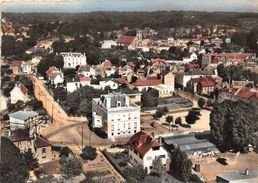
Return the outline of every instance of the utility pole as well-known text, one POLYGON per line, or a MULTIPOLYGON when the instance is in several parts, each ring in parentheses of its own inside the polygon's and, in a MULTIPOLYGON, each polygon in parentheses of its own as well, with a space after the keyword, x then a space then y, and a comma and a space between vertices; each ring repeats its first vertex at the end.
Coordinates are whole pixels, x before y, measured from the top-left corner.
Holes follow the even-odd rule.
POLYGON ((53 111, 54 103, 52 103, 52 124, 53 122, 53 113, 54 115, 53 111))
POLYGON ((82 132, 81 130, 82 135, 81 133, 82 139, 82 145, 81 143, 82 147, 83 150, 83 124, 82 126, 82 132))
POLYGON ((91 130, 89 130, 90 135, 89 136, 89 146, 91 146, 91 130))

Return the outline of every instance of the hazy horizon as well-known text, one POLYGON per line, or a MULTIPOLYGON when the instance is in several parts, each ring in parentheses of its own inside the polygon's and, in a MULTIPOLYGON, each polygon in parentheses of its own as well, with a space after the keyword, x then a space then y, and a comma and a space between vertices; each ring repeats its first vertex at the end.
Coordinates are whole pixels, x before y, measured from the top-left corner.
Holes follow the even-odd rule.
POLYGON ((7 1, 1 3, 1 10, 4 12, 51 12, 55 12, 59 13, 64 12, 74 13, 78 12, 105 11, 196 11, 219 12, 247 12, 258 13, 258 0, 216 0, 218 1, 210 0, 76 0, 67 0, 64 2, 59 0, 55 0, 55 2, 46 2, 38 1, 30 2, 26 1, 20 2, 5 2, 7 1))

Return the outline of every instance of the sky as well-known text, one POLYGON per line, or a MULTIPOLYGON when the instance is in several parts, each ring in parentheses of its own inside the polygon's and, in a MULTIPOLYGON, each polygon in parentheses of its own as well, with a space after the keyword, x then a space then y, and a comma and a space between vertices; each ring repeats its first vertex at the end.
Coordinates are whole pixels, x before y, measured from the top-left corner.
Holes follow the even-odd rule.
POLYGON ((55 0, 51 2, 48 0, 48 2, 40 0, 34 0, 34 2, 27 0, 21 0, 14 2, 16 0, 2 0, 1 9, 5 12, 79 12, 102 11, 155 11, 159 10, 172 11, 207 11, 212 12, 212 11, 235 12, 258 12, 258 0, 55 0))

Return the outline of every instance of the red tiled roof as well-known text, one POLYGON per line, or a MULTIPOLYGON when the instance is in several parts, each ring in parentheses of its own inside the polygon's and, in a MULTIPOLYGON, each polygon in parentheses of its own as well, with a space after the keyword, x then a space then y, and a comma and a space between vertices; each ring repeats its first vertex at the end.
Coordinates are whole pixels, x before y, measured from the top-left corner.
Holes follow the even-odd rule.
POLYGON ((165 59, 151 59, 151 63, 152 65, 157 64, 161 64, 165 65, 166 63, 165 59))
POLYGON ((103 68, 110 68, 112 65, 112 63, 108 60, 107 59, 101 64, 105 67, 103 68))
POLYGON ((216 57, 224 57, 234 59, 240 60, 244 60, 248 58, 252 57, 255 55, 252 53, 212 53, 211 56, 216 57))
POLYGON ((199 64, 189 64, 186 66, 190 69, 199 68, 200 67, 199 64))
POLYGON ((53 66, 49 68, 46 72, 49 78, 54 79, 56 77, 58 70, 56 67, 53 66))
POLYGON ((28 90, 25 86, 21 84, 20 87, 21 92, 25 95, 28 94, 28 90))
POLYGON ((135 36, 120 36, 117 41, 119 44, 127 45, 128 46, 133 43, 133 42, 135 38, 135 36))
POLYGON ((255 93, 249 90, 251 89, 248 88, 242 88, 238 90, 235 94, 237 96, 241 98, 248 99, 255 95, 255 93))
POLYGON ((191 81, 195 83, 199 83, 204 87, 208 87, 217 85, 216 84, 216 79, 211 77, 212 76, 205 76, 207 77, 192 78, 191 81))
POLYGON ((141 131, 135 134, 129 139, 128 144, 130 146, 139 153, 142 157, 153 147, 160 147, 160 142, 159 144, 158 140, 153 140, 153 138, 149 135, 141 131))
POLYGON ((128 62, 128 64, 126 64, 132 68, 135 68, 136 65, 132 62, 128 62))
POLYGON ((34 142, 35 147, 38 148, 44 147, 51 146, 50 141, 49 143, 48 139, 41 135, 40 134, 34 142))
POLYGON ((125 78, 115 78, 116 81, 120 84, 127 84, 127 82, 125 78))
POLYGON ((11 66, 12 67, 20 67, 22 63, 22 61, 12 61, 11 66))
POLYGON ((154 86, 162 84, 162 81, 157 79, 138 79, 134 84, 135 87, 142 86, 154 86))

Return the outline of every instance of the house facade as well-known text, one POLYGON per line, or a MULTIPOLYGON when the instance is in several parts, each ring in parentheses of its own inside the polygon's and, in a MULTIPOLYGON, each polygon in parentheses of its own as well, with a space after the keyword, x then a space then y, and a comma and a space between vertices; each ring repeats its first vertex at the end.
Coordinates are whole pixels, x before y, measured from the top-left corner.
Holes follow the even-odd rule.
POLYGON ((56 85, 58 84, 62 84, 64 81, 64 75, 62 71, 57 69, 56 67, 50 67, 46 72, 47 77, 48 79, 51 83, 52 84, 56 85))
POLYGON ((10 95, 11 100, 11 104, 15 104, 16 103, 20 100, 20 101, 27 102, 28 100, 28 90, 24 85, 20 83, 16 83, 15 87, 11 90, 10 95))
POLYGON ((167 151, 163 148, 162 144, 162 140, 161 137, 156 138, 151 135, 144 133, 146 132, 140 131, 131 137, 128 142, 128 151, 130 162, 135 165, 139 164, 143 166, 143 168, 147 170, 147 173, 151 173, 153 164, 153 160, 158 157, 160 157, 165 170, 169 170, 168 169, 169 160, 167 151))
POLYGON ((12 131, 19 129, 25 129, 30 126, 30 122, 36 121, 38 118, 38 113, 33 111, 19 111, 9 114, 10 128, 11 132, 12 131))
POLYGON ((92 100, 93 126, 95 128, 100 128, 106 133, 108 138, 113 138, 123 136, 129 136, 134 134, 140 131, 140 106, 130 102, 129 96, 125 94, 119 93, 110 93, 103 96, 102 94, 100 98, 95 98, 92 100))
POLYGON ((78 66, 86 66, 87 64, 87 59, 85 53, 84 54, 80 53, 72 52, 62 52, 59 54, 63 57, 64 63, 64 69, 74 69, 78 66))
POLYGON ((40 164, 51 160, 52 158, 52 154, 51 145, 50 143, 44 136, 35 134, 36 135, 32 135, 29 129, 25 129, 21 130, 22 129, 13 131, 12 132, 8 137, 20 150, 21 152, 25 152, 29 150, 31 150, 31 151, 40 164))
POLYGON ((66 89, 68 93, 71 93, 79 89, 80 87, 80 79, 77 77, 73 78, 67 78, 66 81, 66 89))

